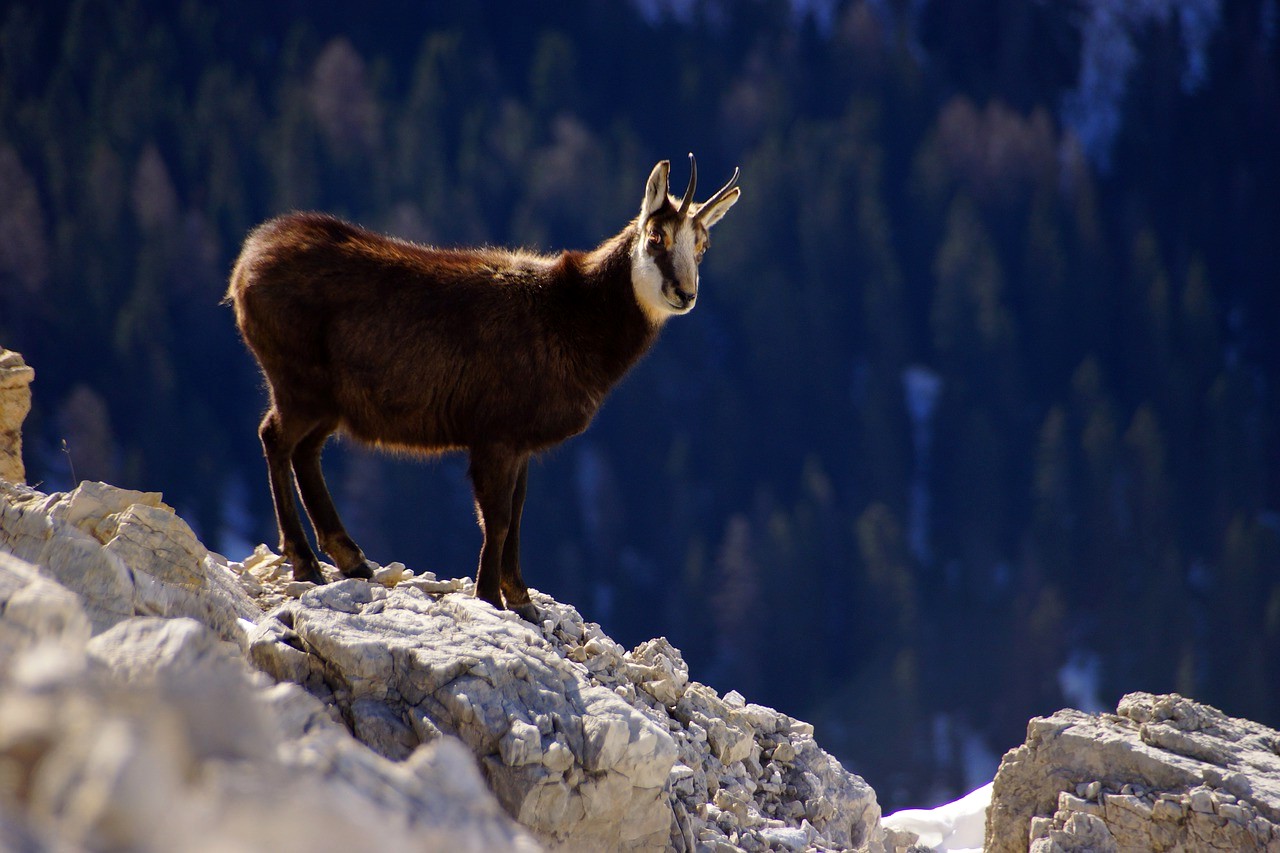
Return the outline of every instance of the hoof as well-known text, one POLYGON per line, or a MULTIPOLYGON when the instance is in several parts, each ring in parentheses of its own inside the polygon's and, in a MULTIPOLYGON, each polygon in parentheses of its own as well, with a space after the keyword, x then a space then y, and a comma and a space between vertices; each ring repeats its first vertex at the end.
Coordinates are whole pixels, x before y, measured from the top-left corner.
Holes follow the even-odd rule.
POLYGON ((311 582, 320 585, 326 584, 327 580, 316 563, 295 563, 293 569, 293 577, 295 581, 311 582))
POLYGON ((347 578, 368 579, 372 579, 374 575, 372 567, 368 560, 363 560, 351 569, 341 569, 343 576, 347 578))
POLYGON ((530 601, 520 605, 512 606, 508 608, 519 616, 525 621, 535 625, 540 624, 540 613, 530 601))

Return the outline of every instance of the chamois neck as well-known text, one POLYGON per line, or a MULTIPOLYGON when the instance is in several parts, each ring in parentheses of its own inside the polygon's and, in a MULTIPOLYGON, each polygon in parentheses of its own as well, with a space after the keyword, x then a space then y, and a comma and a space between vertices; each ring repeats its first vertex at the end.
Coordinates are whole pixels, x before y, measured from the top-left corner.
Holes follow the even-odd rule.
POLYGON ((659 327, 651 322, 637 302, 631 278, 631 251, 637 231, 634 221, 619 233, 587 252, 564 254, 565 263, 574 271, 566 278, 568 302, 561 305, 562 316, 575 318, 564 327, 571 330, 579 365, 590 376, 589 383, 602 386, 602 392, 619 380, 644 354, 655 340, 659 327))
POLYGON ((629 288, 631 269, 630 253, 637 234, 637 223, 634 219, 621 232, 606 240, 593 250, 585 254, 582 265, 582 271, 585 278, 612 285, 615 280, 625 280, 629 288))

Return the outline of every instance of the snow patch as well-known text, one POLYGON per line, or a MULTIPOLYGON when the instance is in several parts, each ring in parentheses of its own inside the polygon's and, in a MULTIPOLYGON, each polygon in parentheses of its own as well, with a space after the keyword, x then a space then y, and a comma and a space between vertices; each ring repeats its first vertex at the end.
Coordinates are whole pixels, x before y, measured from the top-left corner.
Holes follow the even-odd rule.
POLYGON ((893 813, 882 819, 883 825, 888 828, 913 832, 919 837, 919 844, 938 853, 980 853, 983 849, 987 809, 991 801, 992 783, 988 783, 958 800, 930 809, 909 809, 893 813))

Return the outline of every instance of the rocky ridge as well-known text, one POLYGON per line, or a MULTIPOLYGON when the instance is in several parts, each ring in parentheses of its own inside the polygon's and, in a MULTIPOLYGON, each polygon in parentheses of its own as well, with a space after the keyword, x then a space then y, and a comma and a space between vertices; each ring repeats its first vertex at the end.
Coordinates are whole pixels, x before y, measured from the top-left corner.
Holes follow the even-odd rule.
POLYGON ((215 851, 277 849, 364 849, 373 838, 390 849, 481 851, 540 849, 533 837, 508 818, 489 794, 469 752, 455 741, 444 739, 400 762, 389 761, 356 742, 320 702, 296 684, 277 683, 248 666, 238 649, 192 617, 131 617, 97 633, 78 595, 26 562, 0 552, 0 849, 22 853, 49 850, 215 851))
POLYGON ((0 482, 0 537, 5 688, 0 714, 0 775, 32 780, 8 803, 0 785, 0 813, 37 844, 105 839, 141 849, 162 849, 181 821, 212 821, 210 808, 243 816, 244 826, 300 808, 318 836, 343 837, 368 826, 405 849, 427 849, 451 832, 449 849, 883 850, 884 838, 874 791, 816 746, 810 725, 692 681, 678 650, 659 638, 627 652, 569 606, 535 595, 543 620, 537 627, 473 599, 470 579, 441 579, 394 564, 379 570, 374 583, 342 579, 320 587, 292 582, 287 566, 264 546, 241 562, 210 553, 158 495, 85 482, 69 495, 0 482), (90 709, 77 724, 87 738, 98 725, 120 729, 119 767, 90 808, 36 795, 59 787, 42 779, 60 764, 82 763, 75 776, 91 779, 92 751, 76 759, 61 730, 69 720, 33 710, 38 696, 52 705, 90 709), (470 810, 435 796, 440 787, 461 792, 470 810), (152 713, 174 722, 155 731, 141 724, 152 713), (341 831, 335 825, 354 810, 365 816, 341 831), (148 774, 199 783, 155 785, 148 774), (163 792, 149 803, 142 790, 163 792))

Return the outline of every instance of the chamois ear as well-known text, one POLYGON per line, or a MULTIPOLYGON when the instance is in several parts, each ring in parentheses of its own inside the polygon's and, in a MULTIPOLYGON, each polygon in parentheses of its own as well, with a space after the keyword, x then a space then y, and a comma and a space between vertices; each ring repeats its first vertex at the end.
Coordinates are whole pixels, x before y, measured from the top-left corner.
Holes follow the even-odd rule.
POLYGON ((741 191, 739 187, 734 187, 720 198, 712 200, 698 210, 697 219, 705 228, 709 229, 718 222, 739 199, 741 191))
POLYGON ((641 221, 645 220, 660 209, 667 201, 668 182, 670 169, 670 161, 664 160, 657 163, 649 176, 640 215, 641 221))
POLYGON ((701 224, 704 228, 709 229, 720 220, 723 216, 736 202, 740 195, 740 190, 736 185, 741 171, 736 167, 733 174, 728 182, 710 198, 698 208, 694 216, 695 221, 701 224))

